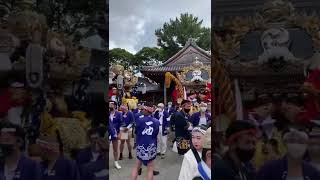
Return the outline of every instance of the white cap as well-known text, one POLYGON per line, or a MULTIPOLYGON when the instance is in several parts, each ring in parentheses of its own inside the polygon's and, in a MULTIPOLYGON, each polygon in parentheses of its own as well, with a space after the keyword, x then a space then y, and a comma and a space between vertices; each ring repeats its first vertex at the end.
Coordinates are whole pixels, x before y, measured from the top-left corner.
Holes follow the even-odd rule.
POLYGON ((163 103, 159 103, 158 106, 159 107, 164 108, 164 104, 163 103))
POLYGON ((207 103, 201 102, 200 106, 205 107, 209 106, 206 104, 207 103))

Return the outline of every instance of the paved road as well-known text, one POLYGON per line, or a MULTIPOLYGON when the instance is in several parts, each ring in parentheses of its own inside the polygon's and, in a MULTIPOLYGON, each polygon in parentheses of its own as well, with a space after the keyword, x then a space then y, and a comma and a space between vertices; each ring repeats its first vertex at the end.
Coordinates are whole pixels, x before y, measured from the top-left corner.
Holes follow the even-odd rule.
MULTIPOLYGON (((165 159, 161 159, 159 156, 155 161, 155 167, 157 171, 160 171, 160 175, 154 176, 154 180, 177 180, 179 175, 181 164, 182 164, 183 156, 179 156, 178 154, 172 151, 170 145, 169 140, 168 144, 168 148, 167 153, 165 159)), ((123 155, 124 156, 123 160, 119 161, 119 163, 122 167, 122 169, 118 170, 114 167, 113 153, 112 149, 112 145, 110 145, 109 158, 109 168, 110 166, 109 172, 109 176, 110 180, 130 180, 131 172, 133 167, 136 160, 135 150, 133 153, 134 159, 129 160, 128 157, 128 153, 126 143, 123 155)), ((138 180, 144 180, 146 176, 146 167, 143 167, 142 174, 143 175, 139 176, 138 180)))

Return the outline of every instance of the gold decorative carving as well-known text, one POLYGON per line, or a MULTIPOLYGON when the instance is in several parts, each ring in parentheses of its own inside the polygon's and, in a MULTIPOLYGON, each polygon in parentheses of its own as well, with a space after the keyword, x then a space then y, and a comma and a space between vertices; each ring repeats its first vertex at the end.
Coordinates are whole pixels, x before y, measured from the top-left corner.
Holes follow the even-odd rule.
POLYGON ((196 58, 191 67, 187 67, 183 68, 181 73, 177 72, 176 74, 178 79, 184 86, 197 85, 201 85, 205 86, 208 84, 206 83, 211 83, 211 77, 210 79, 211 74, 211 70, 210 66, 204 66, 203 63, 198 60, 198 58, 196 58), (208 74, 208 79, 203 79, 202 74, 203 72, 207 72, 208 74), (192 79, 187 79, 187 75, 188 73, 192 73, 192 79))
POLYGON ((38 31, 42 33, 46 31, 47 29, 46 19, 43 15, 27 10, 26 11, 14 13, 9 15, 8 20, 8 24, 7 24, 9 31, 16 35, 20 40, 32 40, 34 35, 34 32, 38 31))
POLYGON ((178 98, 179 98, 183 99, 184 97, 184 92, 183 87, 181 83, 178 78, 177 78, 172 74, 170 72, 166 72, 165 77, 165 84, 166 88, 169 88, 172 81, 174 81, 176 84, 176 86, 178 90, 179 94, 178 93, 178 98))
POLYGON ((305 30, 312 38, 313 42, 313 46, 316 48, 320 48, 320 18, 314 15, 298 14, 296 13, 292 3, 286 0, 270 0, 265 3, 261 11, 256 14, 255 16, 247 18, 239 17, 234 18, 232 21, 225 22, 224 27, 229 32, 222 36, 217 35, 217 48, 219 51, 221 58, 230 60, 234 58, 239 55, 240 51, 240 42, 245 36, 248 33, 255 30, 265 30, 274 27, 294 28, 299 27, 305 30))
POLYGON ((132 87, 136 85, 138 81, 138 77, 134 76, 132 71, 130 70, 125 70, 123 76, 124 74, 124 82, 125 82, 124 86, 127 87, 131 88, 132 87))

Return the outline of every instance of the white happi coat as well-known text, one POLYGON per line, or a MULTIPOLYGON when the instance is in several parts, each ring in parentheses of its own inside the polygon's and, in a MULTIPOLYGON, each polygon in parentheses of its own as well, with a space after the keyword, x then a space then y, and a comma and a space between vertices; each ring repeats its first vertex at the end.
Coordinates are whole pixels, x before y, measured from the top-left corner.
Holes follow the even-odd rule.
MULTIPOLYGON (((178 180, 192 180, 194 177, 199 176, 200 176, 200 174, 198 170, 198 166, 197 161, 191 149, 185 154, 184 153, 184 158, 182 164, 178 180)), ((201 159, 202 154, 203 153, 199 152, 198 153, 201 159)))

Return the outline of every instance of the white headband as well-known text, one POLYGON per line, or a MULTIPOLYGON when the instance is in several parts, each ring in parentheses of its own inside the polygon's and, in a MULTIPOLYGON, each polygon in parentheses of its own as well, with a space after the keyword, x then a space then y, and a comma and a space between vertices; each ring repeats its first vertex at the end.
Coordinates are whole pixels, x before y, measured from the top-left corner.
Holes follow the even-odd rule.
POLYGON ((24 86, 24 84, 19 82, 15 82, 11 84, 10 83, 10 87, 17 88, 23 88, 24 86))
POLYGON ((5 128, 1 129, 1 132, 4 133, 12 133, 16 132, 16 129, 14 128, 5 128))
POLYGON ((192 133, 199 132, 204 135, 206 132, 206 130, 202 129, 199 127, 195 127, 194 129, 193 127, 192 133))

